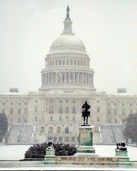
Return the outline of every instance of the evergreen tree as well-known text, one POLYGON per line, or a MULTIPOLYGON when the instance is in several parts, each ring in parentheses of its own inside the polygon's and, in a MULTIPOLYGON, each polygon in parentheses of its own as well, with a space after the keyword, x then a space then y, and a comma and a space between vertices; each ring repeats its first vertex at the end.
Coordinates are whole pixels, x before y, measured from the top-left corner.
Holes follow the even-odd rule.
POLYGON ((129 116, 125 119, 123 120, 124 124, 124 128, 125 126, 124 130, 124 134, 126 138, 127 141, 129 138, 133 141, 131 142, 137 142, 137 113, 135 114, 129 114, 129 116))
POLYGON ((6 132, 8 128, 8 120, 6 114, 4 114, 0 113, 0 142, 2 142, 2 138, 4 137, 6 132))

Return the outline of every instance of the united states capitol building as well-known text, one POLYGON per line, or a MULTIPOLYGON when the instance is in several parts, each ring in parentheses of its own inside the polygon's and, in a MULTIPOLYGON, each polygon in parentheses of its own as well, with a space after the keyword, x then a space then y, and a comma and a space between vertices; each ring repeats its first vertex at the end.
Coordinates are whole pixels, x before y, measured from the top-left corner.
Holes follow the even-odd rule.
POLYGON ((86 100, 91 105, 89 123, 94 126, 94 143, 115 143, 116 141, 120 141, 124 139, 122 132, 122 120, 127 117, 128 117, 129 113, 137 113, 137 96, 128 94, 125 88, 119 88, 116 94, 109 95, 104 92, 97 92, 94 86, 94 70, 90 68, 90 58, 87 53, 83 42, 77 37, 75 35, 72 30, 72 22, 69 11, 69 7, 67 7, 67 13, 64 22, 64 29, 60 36, 53 41, 48 54, 45 59, 45 68, 41 72, 42 81, 41 86, 37 92, 30 92, 27 94, 22 94, 18 93, 18 88, 11 88, 9 93, 0 95, 0 113, 5 113, 8 119, 9 127, 6 137, 6 143, 12 144, 23 143, 29 143, 42 142, 52 140, 55 142, 60 142, 74 144, 78 144, 79 134, 79 128, 83 121, 81 116, 81 107, 86 100))

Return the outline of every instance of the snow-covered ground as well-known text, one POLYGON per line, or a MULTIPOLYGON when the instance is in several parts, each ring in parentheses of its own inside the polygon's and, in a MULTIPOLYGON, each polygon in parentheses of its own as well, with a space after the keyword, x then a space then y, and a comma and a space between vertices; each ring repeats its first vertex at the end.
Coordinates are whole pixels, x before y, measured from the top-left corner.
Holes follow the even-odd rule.
MULTIPOLYGON (((16 160, 23 159, 24 157, 25 151, 27 151, 27 149, 31 146, 29 145, 1 145, 0 148, 0 160, 16 160)), ((116 146, 112 145, 94 145, 95 150, 96 148, 96 152, 100 157, 104 156, 113 157, 115 156, 115 150, 116 146)), ((128 151, 128 156, 129 156, 131 161, 137 161, 137 147, 131 147, 129 146, 127 147, 128 151)))

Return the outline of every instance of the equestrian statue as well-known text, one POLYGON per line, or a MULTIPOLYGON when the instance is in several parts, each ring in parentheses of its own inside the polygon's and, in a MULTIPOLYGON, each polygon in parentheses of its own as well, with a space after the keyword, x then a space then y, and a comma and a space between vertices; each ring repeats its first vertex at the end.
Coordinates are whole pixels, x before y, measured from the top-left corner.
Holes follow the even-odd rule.
POLYGON ((82 112, 82 116, 84 120, 84 125, 81 126, 89 126, 88 123, 88 117, 90 117, 90 110, 89 112, 90 106, 87 102, 86 100, 82 107, 83 111, 82 112), (86 120, 86 124, 85 122, 86 120))

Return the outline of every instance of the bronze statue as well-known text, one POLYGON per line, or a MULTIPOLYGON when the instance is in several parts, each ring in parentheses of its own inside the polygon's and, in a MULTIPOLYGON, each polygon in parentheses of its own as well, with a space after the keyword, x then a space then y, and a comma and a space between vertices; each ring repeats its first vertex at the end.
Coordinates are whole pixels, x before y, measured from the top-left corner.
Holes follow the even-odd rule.
POLYGON ((69 10, 70 11, 69 4, 66 9, 66 10, 67 11, 66 18, 70 18, 69 14, 69 10))
POLYGON ((117 146, 116 150, 126 151, 128 149, 125 147, 125 143, 123 142, 119 143, 117 143, 116 146, 117 146))
POLYGON ((81 126, 87 126, 88 124, 88 117, 90 117, 90 110, 89 112, 90 106, 87 102, 86 100, 82 107, 83 111, 82 112, 82 116, 84 120, 84 125, 81 126), (86 119, 86 123, 85 125, 85 121, 86 119))

